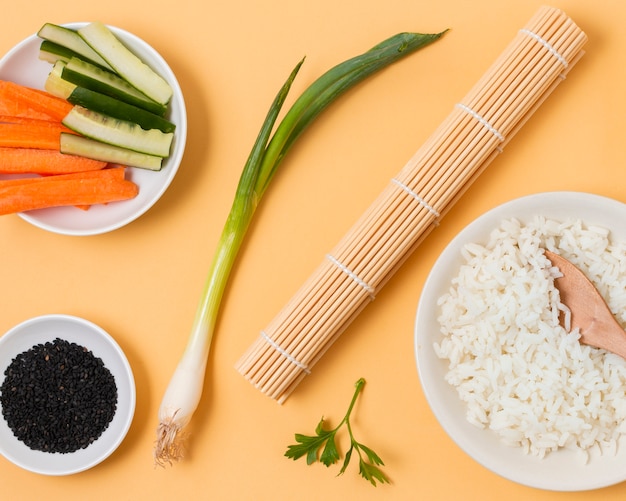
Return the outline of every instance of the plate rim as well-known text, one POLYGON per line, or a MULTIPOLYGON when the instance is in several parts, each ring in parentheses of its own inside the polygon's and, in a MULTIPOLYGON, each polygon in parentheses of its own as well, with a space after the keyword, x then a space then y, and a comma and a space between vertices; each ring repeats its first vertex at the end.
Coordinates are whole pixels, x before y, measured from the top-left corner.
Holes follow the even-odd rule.
MULTIPOLYGON (((474 437, 467 438, 469 434, 484 438, 490 434, 493 441, 495 434, 478 428, 468 422, 464 415, 459 419, 450 419, 447 414, 450 410, 435 393, 435 388, 430 380, 433 375, 430 371, 431 364, 437 364, 434 349, 426 343, 435 339, 435 334, 428 335, 421 333, 427 316, 423 312, 433 307, 439 294, 428 294, 433 290, 439 290, 436 283, 441 266, 451 260, 461 264, 460 248, 464 244, 473 240, 480 233, 487 239, 489 231, 505 218, 514 217, 517 211, 535 206, 542 207, 543 212, 547 206, 555 212, 581 211, 593 205, 595 211, 612 210, 626 216, 626 204, 612 198, 587 192, 562 190, 542 192, 519 197, 497 205, 478 216, 453 237, 438 257, 426 279, 418 303, 414 325, 414 355, 420 384, 427 402, 441 427, 459 448, 479 464, 502 477, 522 485, 545 490, 565 492, 584 491, 611 486, 626 480, 626 468, 621 467, 621 473, 614 473, 608 468, 598 468, 598 464, 583 466, 602 475, 590 477, 575 471, 571 472, 571 478, 551 479, 539 475, 547 465, 561 461, 571 451, 558 451, 543 459, 525 455, 520 448, 518 452, 521 468, 509 468, 499 455, 493 455, 485 452, 484 447, 477 447, 478 440, 474 437)), ((461 402, 453 388, 444 381, 453 397, 459 401, 453 406, 458 410, 462 407, 461 402)), ((613 455, 592 459, 609 465, 613 460, 613 455)), ((503 456, 518 449, 501 444, 503 456)), ((620 240, 626 239, 626 229, 623 229, 620 240)), ((605 225, 613 232, 620 229, 605 225)), ((446 362, 441 361, 440 367, 446 362)))
MULTIPOLYGON (((183 160, 187 139, 187 114, 184 96, 180 85, 176 76, 167 62, 157 50, 140 37, 122 28, 107 24, 109 28, 125 42, 139 46, 141 50, 149 52, 152 64, 156 63, 166 73, 161 75, 166 79, 173 89, 180 119, 176 124, 176 130, 174 136, 175 143, 171 154, 167 160, 172 159, 171 165, 164 166, 169 170, 149 173, 155 175, 162 175, 163 179, 160 185, 136 210, 128 214, 123 214, 111 221, 107 221, 90 228, 63 226, 38 218, 38 212, 43 211, 63 210, 68 208, 52 208, 16 213, 20 218, 36 227, 53 233, 71 236, 87 236, 104 234, 126 226, 139 218, 152 208, 161 198, 173 181, 183 160)), ((41 40, 35 32, 16 44, 0 58, 0 74, 2 74, 6 65, 19 55, 20 51, 27 50, 30 45, 37 43, 41 40)), ((70 22, 59 25, 70 28, 75 29, 90 23, 86 22, 70 22)), ((42 81, 39 87, 44 86, 42 81)))

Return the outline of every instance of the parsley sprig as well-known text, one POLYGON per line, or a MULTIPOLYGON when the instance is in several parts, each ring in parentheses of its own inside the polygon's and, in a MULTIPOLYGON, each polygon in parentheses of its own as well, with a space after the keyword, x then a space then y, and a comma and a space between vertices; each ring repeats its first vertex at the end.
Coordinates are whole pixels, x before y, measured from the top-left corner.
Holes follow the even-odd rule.
POLYGON ((308 466, 318 461, 328 467, 341 459, 336 440, 337 433, 345 424, 350 440, 350 446, 345 455, 343 464, 338 474, 339 476, 345 472, 355 450, 359 459, 359 474, 376 487, 376 481, 383 483, 389 483, 388 479, 379 466, 385 466, 381 458, 370 448, 359 442, 355 439, 350 421, 350 417, 357 399, 366 381, 361 377, 355 384, 355 391, 348 409, 344 417, 335 428, 328 430, 324 428, 324 418, 322 417, 315 430, 315 435, 294 434, 297 444, 288 446, 285 456, 296 460, 305 456, 308 466))

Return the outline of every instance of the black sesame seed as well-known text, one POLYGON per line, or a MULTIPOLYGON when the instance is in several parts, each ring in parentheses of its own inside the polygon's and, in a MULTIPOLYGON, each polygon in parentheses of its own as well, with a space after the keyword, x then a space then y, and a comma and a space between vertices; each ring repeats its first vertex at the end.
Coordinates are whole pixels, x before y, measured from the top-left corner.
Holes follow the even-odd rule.
POLYGON ((112 420, 117 407, 117 389, 114 378, 100 358, 96 357, 85 347, 58 338, 51 342, 37 345, 15 357, 5 371, 5 378, 0 388, 0 402, 4 419, 15 436, 33 450, 54 453, 70 453, 88 446, 100 437, 112 420))

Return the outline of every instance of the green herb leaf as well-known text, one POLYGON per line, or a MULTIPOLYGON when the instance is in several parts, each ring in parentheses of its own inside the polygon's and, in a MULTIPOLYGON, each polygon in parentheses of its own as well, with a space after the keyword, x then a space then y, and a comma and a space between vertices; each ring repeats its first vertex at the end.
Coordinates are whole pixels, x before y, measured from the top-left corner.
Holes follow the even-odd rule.
POLYGON ((300 434, 296 434, 295 437, 297 444, 290 445, 285 455, 295 460, 307 455, 307 463, 310 464, 317 460, 318 451, 324 444, 326 437, 314 436, 309 436, 300 434))
POLYGON ((362 390, 365 380, 362 378, 357 381, 355 391, 347 412, 344 417, 335 428, 328 430, 324 429, 324 421, 322 417, 315 430, 315 435, 294 434, 297 444, 288 446, 285 456, 295 460, 306 455, 308 465, 318 461, 328 467, 341 459, 336 442, 337 432, 345 425, 350 439, 350 446, 345 455, 343 463, 338 475, 343 474, 349 465, 354 449, 359 457, 359 474, 375 486, 377 481, 383 483, 389 483, 388 479, 379 467, 384 465, 382 459, 370 448, 357 441, 353 435, 350 418, 352 412, 358 396, 362 390))
POLYGON ((342 467, 339 471, 338 476, 343 474, 346 470, 351 458, 354 448, 355 447, 351 446, 345 455, 345 458, 342 467))
POLYGON ((380 468, 374 465, 368 463, 360 459, 359 466, 359 471, 362 477, 369 481, 372 485, 376 486, 376 479, 381 483, 387 483, 389 482, 387 478, 380 468))
POLYGON ((335 432, 328 434, 328 439, 325 446, 323 451, 320 457, 320 462, 327 466, 327 467, 337 462, 340 458, 340 456, 336 446, 335 439, 335 432))
POLYGON ((363 444, 360 443, 356 445, 360 449, 366 454, 370 462, 376 465, 384 465, 383 461, 381 459, 374 451, 367 447, 363 444))
POLYGON ((324 419, 323 416, 316 427, 315 432, 318 436, 320 436, 325 433, 324 426, 324 419))

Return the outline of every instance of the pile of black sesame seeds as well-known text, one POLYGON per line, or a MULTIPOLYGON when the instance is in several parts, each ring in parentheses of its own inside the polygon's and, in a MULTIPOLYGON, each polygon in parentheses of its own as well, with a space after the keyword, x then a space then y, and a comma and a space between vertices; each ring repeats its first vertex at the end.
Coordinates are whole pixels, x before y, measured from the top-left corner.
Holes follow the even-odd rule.
POLYGON ((3 416, 14 435, 31 449, 51 453, 69 453, 85 448, 95 441, 106 430, 114 416, 117 406, 117 389, 114 378, 101 359, 82 346, 58 338, 51 342, 37 345, 15 357, 5 371, 5 377, 0 388, 0 401, 3 416))

